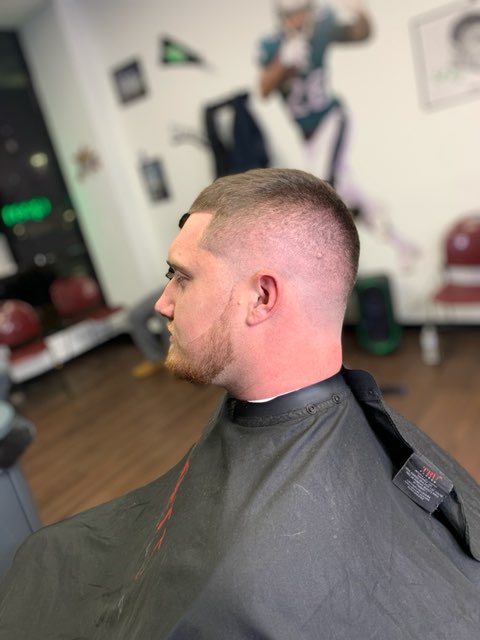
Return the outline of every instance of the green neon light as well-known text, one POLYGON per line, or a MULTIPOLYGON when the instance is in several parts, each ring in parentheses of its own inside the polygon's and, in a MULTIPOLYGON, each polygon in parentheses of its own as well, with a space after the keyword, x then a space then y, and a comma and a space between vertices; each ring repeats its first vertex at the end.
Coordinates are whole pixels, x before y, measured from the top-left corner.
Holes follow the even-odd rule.
POLYGON ((28 200, 4 205, 1 210, 1 217, 5 225, 9 227, 29 221, 41 221, 51 213, 52 209, 52 203, 47 197, 37 197, 28 200))

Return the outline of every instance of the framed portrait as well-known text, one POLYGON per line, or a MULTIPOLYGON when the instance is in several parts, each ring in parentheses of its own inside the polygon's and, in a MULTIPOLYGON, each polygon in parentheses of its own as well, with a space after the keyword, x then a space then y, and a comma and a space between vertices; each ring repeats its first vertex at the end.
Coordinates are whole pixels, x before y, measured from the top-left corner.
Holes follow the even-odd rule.
POLYGON ((142 68, 139 60, 133 60, 128 63, 118 68, 114 69, 112 73, 118 97, 121 103, 128 103, 141 97, 147 94, 146 85, 142 68))
POLYGON ((438 108, 452 105, 456 103, 480 97, 480 3, 464 1, 446 5, 412 19, 410 27, 420 102, 428 108, 438 108))
POLYGON ((144 157, 141 161, 140 166, 140 170, 143 181, 150 198, 154 202, 170 198, 169 190, 167 185, 164 171, 161 160, 158 158, 148 158, 144 157))

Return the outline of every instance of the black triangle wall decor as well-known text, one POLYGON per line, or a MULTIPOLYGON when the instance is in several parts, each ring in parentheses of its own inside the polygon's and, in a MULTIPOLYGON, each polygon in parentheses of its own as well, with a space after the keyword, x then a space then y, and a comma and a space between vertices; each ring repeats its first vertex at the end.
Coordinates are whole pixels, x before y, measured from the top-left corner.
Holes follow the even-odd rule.
POLYGON ((196 53, 178 41, 164 36, 161 40, 161 60, 163 64, 169 65, 192 64, 204 64, 203 59, 196 53))

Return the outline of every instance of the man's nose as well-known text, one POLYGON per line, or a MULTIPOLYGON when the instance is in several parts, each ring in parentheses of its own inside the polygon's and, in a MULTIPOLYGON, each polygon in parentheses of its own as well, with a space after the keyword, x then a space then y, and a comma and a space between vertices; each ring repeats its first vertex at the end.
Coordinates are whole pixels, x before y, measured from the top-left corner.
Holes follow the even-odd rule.
POLYGON ((170 287, 170 283, 168 283, 157 301, 154 306, 156 312, 171 320, 173 319, 173 315, 174 307, 173 299, 169 292, 170 287))

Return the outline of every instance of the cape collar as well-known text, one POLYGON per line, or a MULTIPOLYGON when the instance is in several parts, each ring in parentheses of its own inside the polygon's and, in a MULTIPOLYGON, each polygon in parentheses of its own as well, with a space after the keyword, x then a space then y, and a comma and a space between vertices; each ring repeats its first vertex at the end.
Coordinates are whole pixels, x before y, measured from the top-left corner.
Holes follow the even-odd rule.
POLYGON ((245 401, 236 399, 231 396, 227 398, 227 403, 231 417, 234 422, 240 419, 251 418, 264 418, 283 414, 302 409, 311 406, 320 404, 332 398, 346 389, 347 385, 341 371, 331 377, 309 386, 277 397, 265 402, 259 403, 245 401))

